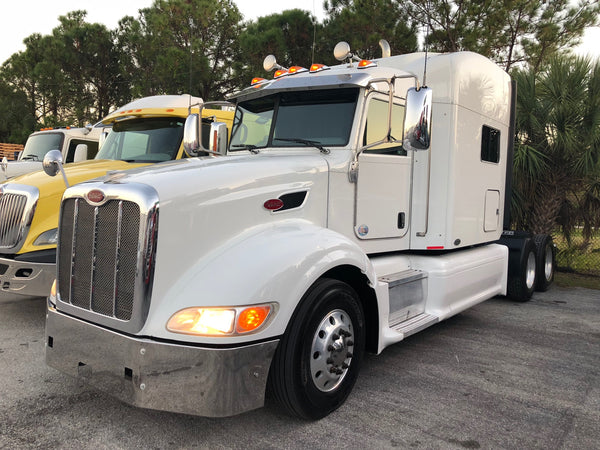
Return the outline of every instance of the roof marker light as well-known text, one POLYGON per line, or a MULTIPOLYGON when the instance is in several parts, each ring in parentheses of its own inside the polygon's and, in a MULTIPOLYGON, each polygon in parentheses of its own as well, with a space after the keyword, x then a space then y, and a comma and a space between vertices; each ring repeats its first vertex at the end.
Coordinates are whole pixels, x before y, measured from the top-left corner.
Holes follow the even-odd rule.
POLYGON ((306 68, 299 66, 292 66, 288 69, 288 73, 291 75, 298 73, 306 72, 307 70, 306 68))
POLYGON ((358 68, 361 69, 372 67, 377 67, 377 65, 375 62, 368 60, 364 60, 363 58, 358 64, 358 68))
POLYGON ((166 112, 174 112, 174 109, 172 108, 168 109, 167 108, 166 112))
POLYGON ((258 77, 254 77, 251 81, 251 86, 253 86, 262 83, 267 80, 264 78, 258 77))
POLYGON ((275 71, 274 76, 275 80, 277 78, 279 78, 288 74, 288 71, 286 70, 280 70, 282 69, 275 71))
POLYGON ((330 69, 330 67, 326 65, 322 64, 312 64, 310 68, 310 73, 315 73, 326 70, 330 69))

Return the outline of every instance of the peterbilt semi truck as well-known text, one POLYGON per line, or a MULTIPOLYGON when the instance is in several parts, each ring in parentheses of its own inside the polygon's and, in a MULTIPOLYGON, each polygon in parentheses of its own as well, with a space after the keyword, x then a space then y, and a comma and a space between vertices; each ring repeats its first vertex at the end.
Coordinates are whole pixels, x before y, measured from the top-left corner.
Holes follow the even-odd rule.
MULTIPOLYGON (((198 98, 187 95, 161 95, 138 99, 117 109, 103 119, 104 130, 112 130, 101 139, 102 145, 95 159, 65 165, 63 172, 64 176, 50 177, 41 170, 14 178, 0 185, 0 292, 30 296, 48 296, 53 281, 56 277, 56 248, 61 197, 68 185, 99 177, 112 170, 124 170, 182 158, 190 155, 183 149, 182 142, 184 124, 190 110, 188 105, 198 102, 198 98)), ((230 126, 233 115, 231 111, 204 108, 202 113, 205 127, 215 120, 230 126)), ((60 151, 54 150, 49 154, 64 161, 60 151)), ((204 135, 208 146, 208 128, 204 135)), ((41 169, 45 153, 39 162, 41 169)))
MULTIPOLYGON (((291 414, 314 420, 325 416, 343 404, 357 379, 364 352, 380 353, 384 348, 496 295, 508 295, 526 301, 537 286, 546 290, 552 281, 553 251, 547 236, 540 239, 539 252, 531 235, 510 232, 503 227, 514 126, 514 89, 509 76, 488 59, 473 53, 388 55, 371 61, 358 59, 343 42, 334 49, 340 65, 281 68, 272 56, 265 59, 265 69, 277 69, 274 79, 258 79, 231 99, 237 104, 226 158, 198 158, 107 175, 104 179, 72 186, 63 196, 59 232, 57 281, 47 302, 46 360, 49 365, 139 407, 214 417, 234 415, 263 406, 267 388, 291 414), (540 272, 547 283, 538 283, 540 272)), ((192 152, 202 148, 198 115, 189 115, 183 141, 192 152)), ((210 142, 227 145, 213 123, 210 142)))

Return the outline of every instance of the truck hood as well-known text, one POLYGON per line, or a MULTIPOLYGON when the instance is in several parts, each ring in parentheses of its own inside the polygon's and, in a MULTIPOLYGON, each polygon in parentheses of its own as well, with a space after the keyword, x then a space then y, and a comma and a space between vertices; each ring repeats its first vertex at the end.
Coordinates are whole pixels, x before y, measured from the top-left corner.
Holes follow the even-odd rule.
MULTIPOLYGON (((34 246, 33 244, 41 233, 58 227, 60 204, 63 194, 66 188, 62 175, 50 177, 42 170, 10 179, 6 184, 13 185, 27 185, 37 187, 39 191, 39 197, 31 227, 24 244, 18 253, 25 253, 33 251, 55 248, 55 245, 34 246)), ((109 171, 139 167, 146 164, 134 164, 116 160, 89 160, 65 165, 64 169, 70 185, 72 185, 104 175, 109 171)))
POLYGON ((275 196, 294 191, 311 190, 316 178, 328 172, 328 164, 321 155, 297 155, 261 154, 239 156, 192 158, 162 163, 137 169, 110 173, 100 180, 106 183, 136 183, 147 184, 155 189, 159 197, 162 211, 166 208, 176 207, 179 212, 187 211, 191 213, 201 206, 219 204, 230 201, 234 198, 243 198, 245 202, 248 196, 258 195, 263 199, 256 207, 264 210, 263 203, 275 196))
POLYGON ((3 182, 9 179, 31 172, 37 171, 42 169, 42 161, 25 160, 27 161, 8 161, 6 167, 6 171, 4 168, 0 169, 0 182, 3 182))
MULTIPOLYGON (((132 168, 139 167, 147 164, 134 164, 116 160, 89 160, 77 163, 73 163, 64 165, 65 172, 70 185, 76 184, 84 181, 104 175, 110 170, 125 170, 132 168)), ((10 180, 11 183, 20 184, 24 184, 39 187, 41 196, 47 185, 51 186, 56 183, 62 184, 61 195, 64 190, 64 181, 60 174, 54 177, 49 177, 43 170, 40 162, 38 169, 34 172, 28 173, 14 178, 10 180)), ((32 164, 30 161, 26 164, 32 164)))
MULTIPOLYGON (((257 155, 196 158, 170 162, 105 176, 104 183, 95 182, 79 185, 76 189, 119 189, 114 184, 150 185, 158 195, 158 233, 153 298, 173 298, 173 290, 185 289, 187 279, 192 281, 202 266, 217 264, 216 259, 257 235, 282 225, 301 222, 313 227, 327 227, 329 165, 322 155, 261 154, 257 155), (282 201, 285 206, 276 211, 267 208, 265 204, 268 200, 282 201)), ((249 265, 262 254, 247 255, 249 265)), ((285 252, 285 248, 278 245, 276 251, 285 252)))

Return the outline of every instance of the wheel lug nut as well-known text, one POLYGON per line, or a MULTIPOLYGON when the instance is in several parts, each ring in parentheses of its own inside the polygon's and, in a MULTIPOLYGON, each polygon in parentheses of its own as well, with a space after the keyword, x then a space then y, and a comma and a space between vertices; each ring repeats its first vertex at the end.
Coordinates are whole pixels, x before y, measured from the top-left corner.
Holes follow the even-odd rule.
POLYGON ((346 369, 350 366, 348 364, 344 363, 343 363, 341 367, 343 368, 341 369, 346 369))
POLYGON ((336 349, 332 346, 334 345, 329 345, 327 348, 327 350, 331 352, 335 350, 336 349))
POLYGON ((334 341, 339 339, 339 335, 335 333, 332 335, 332 338, 334 341))
POLYGON ((348 352, 346 356, 347 358, 351 358, 353 357, 353 353, 349 352, 348 352))
POLYGON ((334 362, 335 361, 331 358, 328 358, 326 361, 327 364, 333 364, 334 362))
POLYGON ((334 366, 332 366, 329 370, 329 372, 333 374, 333 373, 337 373, 338 369, 334 366))
POLYGON ((355 343, 351 340, 347 340, 349 341, 346 341, 346 345, 349 346, 353 346, 354 344, 355 343))

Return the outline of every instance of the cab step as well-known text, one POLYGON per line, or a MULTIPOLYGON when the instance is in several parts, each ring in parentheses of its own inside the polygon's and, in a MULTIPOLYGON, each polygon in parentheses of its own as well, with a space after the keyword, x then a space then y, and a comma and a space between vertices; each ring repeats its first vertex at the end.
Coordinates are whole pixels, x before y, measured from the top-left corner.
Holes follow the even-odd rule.
POLYGON ((390 325, 390 328, 397 332, 404 334, 404 337, 407 337, 420 331, 426 328, 439 322, 439 318, 436 316, 424 313, 421 313, 407 320, 396 323, 390 325))

